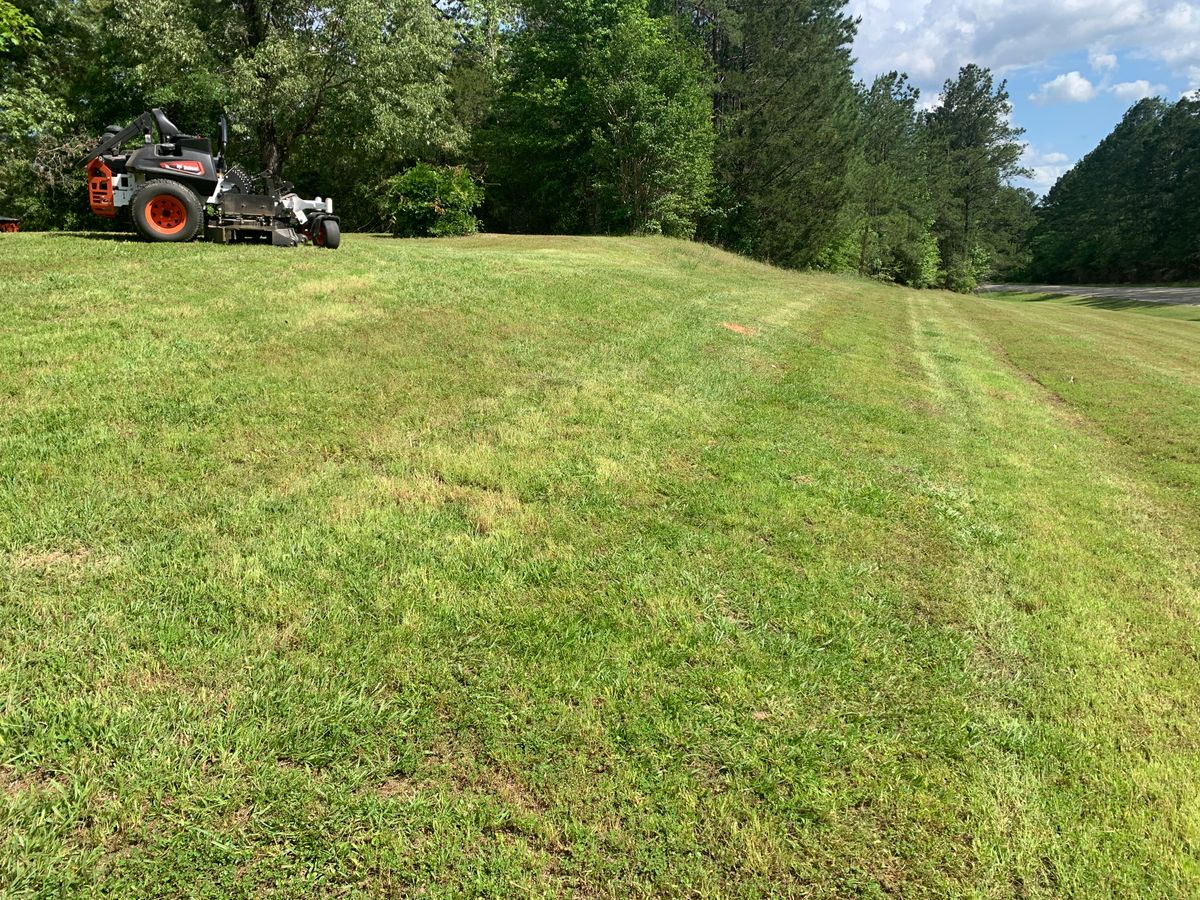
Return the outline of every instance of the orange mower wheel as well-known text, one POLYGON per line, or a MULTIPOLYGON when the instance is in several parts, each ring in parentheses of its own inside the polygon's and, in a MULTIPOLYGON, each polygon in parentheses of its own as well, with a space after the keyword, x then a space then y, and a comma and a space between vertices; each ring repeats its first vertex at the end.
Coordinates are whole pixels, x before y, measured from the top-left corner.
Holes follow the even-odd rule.
POLYGON ((187 223, 187 211, 183 203, 176 197, 169 194, 161 194, 150 201, 148 207, 148 218, 155 231, 163 235, 171 235, 177 233, 183 229, 187 223))
POLYGON ((183 242, 193 240, 202 225, 203 215, 200 198, 188 187, 177 182, 164 179, 156 179, 143 184, 132 197, 131 208, 135 227, 146 239, 159 242, 183 242))

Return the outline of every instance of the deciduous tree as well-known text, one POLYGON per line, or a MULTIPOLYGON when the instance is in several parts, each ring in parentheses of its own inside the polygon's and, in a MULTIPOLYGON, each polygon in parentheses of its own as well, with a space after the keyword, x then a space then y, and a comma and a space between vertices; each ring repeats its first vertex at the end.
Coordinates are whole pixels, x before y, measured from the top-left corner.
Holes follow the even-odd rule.
POLYGON ((669 19, 651 17, 637 0, 537 0, 526 5, 512 37, 508 78, 498 102, 496 115, 480 142, 488 165, 492 218, 503 227, 524 230, 609 232, 654 231, 689 236, 708 201, 712 162, 711 84, 701 56, 669 19))

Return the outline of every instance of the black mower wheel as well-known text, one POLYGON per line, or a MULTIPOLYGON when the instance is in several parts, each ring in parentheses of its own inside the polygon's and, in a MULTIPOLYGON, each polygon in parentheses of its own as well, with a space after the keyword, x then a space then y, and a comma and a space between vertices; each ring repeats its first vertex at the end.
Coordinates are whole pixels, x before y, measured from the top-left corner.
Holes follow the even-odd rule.
POLYGON ((177 182, 164 179, 156 179, 144 183, 134 194, 130 203, 134 223, 139 233, 148 240, 159 242, 187 242, 195 237, 203 223, 203 212, 200 198, 189 188, 177 182))
POLYGON ((340 230, 338 222, 331 219, 321 219, 312 240, 316 246, 328 249, 337 249, 340 244, 340 230))

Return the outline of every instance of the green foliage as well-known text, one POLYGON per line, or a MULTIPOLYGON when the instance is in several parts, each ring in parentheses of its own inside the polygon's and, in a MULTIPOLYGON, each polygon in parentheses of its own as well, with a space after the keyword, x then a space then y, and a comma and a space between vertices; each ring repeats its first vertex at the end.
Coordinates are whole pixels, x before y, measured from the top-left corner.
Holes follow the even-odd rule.
POLYGON ((5 53, 8 49, 18 47, 25 41, 41 39, 42 34, 35 26, 34 20, 7 0, 0 0, 0 54, 5 53))
POLYGON ((627 0, 539 0, 527 5, 521 27, 512 35, 509 71, 491 124, 481 136, 480 147, 488 165, 492 218, 505 230, 621 232, 655 232, 688 236, 707 207, 711 186, 713 136, 709 92, 711 80, 701 56, 669 20, 650 17, 643 6, 627 0))
MULTIPOLYGON (((917 93, 902 74, 888 73, 866 88, 852 84, 850 49, 857 25, 841 0, 671 0, 204 0, 41 0, 33 9, 42 40, 11 45, 0 57, 0 203, 35 227, 105 226, 84 213, 82 175, 70 162, 107 126, 159 105, 184 129, 208 134, 223 111, 233 119, 230 159, 286 176, 303 195, 334 196, 347 229, 398 226, 390 208, 381 220, 379 185, 417 163, 467 167, 489 185, 480 216, 493 230, 692 235, 781 265, 845 270, 912 285, 929 284, 929 231, 938 236, 940 265, 948 272, 972 272, 971 247, 984 246, 999 272, 1025 268, 1031 203, 1005 184, 1015 173, 1015 130, 1006 127, 1007 96, 986 70, 968 66, 947 88, 941 108, 923 119, 916 114, 917 93)), ((1189 132, 1180 121, 1176 143, 1183 147, 1189 132)), ((444 228, 469 228, 469 217, 444 228)))
POLYGON ((990 271, 990 254, 986 248, 979 245, 971 246, 966 252, 960 252, 946 260, 945 268, 939 274, 940 285, 949 290, 962 293, 969 293, 975 290, 990 271))
POLYGON ((898 263, 899 281, 912 287, 919 288, 932 287, 936 284, 941 265, 941 259, 937 240, 932 230, 931 223, 927 223, 923 229, 909 242, 900 249, 898 263))
POLYGON ((918 287, 932 285, 928 267, 930 226, 934 215, 931 185, 928 181, 926 159, 927 142, 915 108, 919 92, 908 84, 906 77, 894 72, 878 77, 869 88, 860 90, 858 131, 859 141, 849 171, 850 199, 843 214, 857 247, 852 266, 861 275, 918 287))
POLYGON ((984 242, 988 249, 990 258, 988 277, 1003 280, 1019 280, 1028 277, 1032 256, 1030 246, 1032 232, 1036 221, 1036 195, 1029 189, 1005 185, 997 196, 984 242))
POLYGON ((848 174, 855 145, 855 95, 851 73, 850 47, 855 33, 855 21, 845 13, 843 0, 765 0, 753 3, 734 3, 711 9, 705 4, 688 5, 688 19, 700 25, 720 77, 716 101, 718 136, 715 158, 718 177, 726 186, 728 204, 719 217, 720 228, 706 235, 732 248, 787 266, 811 266, 822 249, 838 238, 843 226, 843 211, 849 197, 848 174))
POLYGON ((1063 282, 1190 280, 1200 277, 1200 118, 1200 101, 1187 97, 1172 105, 1153 97, 1133 105, 1112 133, 1059 180, 1038 208, 1031 246, 1030 277, 1063 282))
POLYGON ((24 228, 77 227, 85 223, 83 197, 85 175, 77 163, 92 139, 77 133, 75 119, 64 100, 54 92, 53 80, 35 61, 27 66, 23 74, 0 87, 0 215, 14 215, 22 218, 24 228))
POLYGON ((455 46, 455 27, 423 0, 93 0, 47 0, 45 42, 19 67, 17 80, 24 82, 36 63, 59 76, 53 90, 89 134, 98 135, 108 123, 124 123, 150 106, 162 106, 182 128, 208 134, 223 110, 234 119, 231 155, 249 168, 284 172, 303 193, 340 196, 342 214, 362 224, 373 214, 374 204, 364 199, 356 210, 351 199, 364 196, 360 186, 377 184, 382 177, 417 159, 453 153, 466 137, 452 110, 448 75, 455 46))
MULTIPOLYGON (((1012 270, 1023 258, 1021 241, 1030 223, 1032 195, 1004 183, 1015 173, 997 169, 986 228, 977 221, 971 230, 979 249, 952 250, 943 267, 944 219, 939 233, 939 212, 955 201, 939 178, 971 184, 969 165, 979 165, 980 149, 964 139, 953 153, 934 153, 942 139, 928 117, 917 113, 918 93, 901 73, 892 72, 876 78, 869 88, 860 86, 857 110, 857 142, 847 170, 848 197, 841 213, 841 233, 814 261, 818 267, 838 271, 852 271, 881 280, 925 289, 941 282, 969 291, 989 272, 988 260, 997 260, 997 266, 1012 270)), ((991 76, 981 71, 972 75, 984 81, 991 76)))
POLYGON ((1007 203, 1013 202, 1008 183, 1014 177, 1028 173, 1020 166, 1023 130, 1011 124, 1011 106, 1004 81, 995 86, 990 70, 974 65, 963 66, 956 79, 946 81, 938 106, 926 116, 930 186, 938 206, 934 227, 946 273, 946 286, 958 290, 982 277, 980 258, 989 257, 998 242, 996 236, 1007 203))
POLYGON ((491 115, 500 91, 506 60, 505 31, 519 14, 516 0, 445 0, 439 7, 453 17, 457 38, 449 75, 450 94, 456 126, 466 140, 475 135, 491 115))
POLYGON ((714 134, 711 123, 711 100, 702 57, 669 24, 640 15, 614 29, 611 41, 593 50, 592 89, 598 117, 592 131, 591 157, 595 173, 593 185, 599 204, 608 210, 609 230, 691 237, 702 214, 706 211, 711 189, 714 134))
POLYGON ((466 235, 478 231, 479 223, 473 212, 484 200, 484 189, 464 167, 437 166, 420 163, 386 181, 380 190, 380 215, 386 228, 395 235, 405 237, 466 235))
POLYGON ((860 236, 851 230, 840 235, 815 255, 812 264, 813 268, 829 272, 846 273, 858 270, 860 255, 860 236))

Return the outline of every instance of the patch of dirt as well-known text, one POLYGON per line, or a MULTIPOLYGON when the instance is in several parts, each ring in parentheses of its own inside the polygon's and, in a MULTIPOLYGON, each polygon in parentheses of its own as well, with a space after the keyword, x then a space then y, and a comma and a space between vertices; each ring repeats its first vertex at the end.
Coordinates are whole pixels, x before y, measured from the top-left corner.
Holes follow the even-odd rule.
POLYGON ((294 621, 277 623, 273 631, 267 631, 271 645, 279 649, 287 651, 294 650, 300 646, 304 637, 301 630, 301 626, 294 621))
POLYGON ((480 774, 475 784, 476 787, 501 800, 508 805, 528 813, 540 814, 546 812, 547 806, 523 784, 510 774, 496 769, 489 769, 480 774))
POLYGON ((99 554, 88 548, 82 547, 71 550, 49 549, 16 551, 8 556, 9 563, 14 570, 49 575, 74 575, 86 572, 102 572, 114 567, 121 561, 119 556, 99 554))
POLYGON ((748 336, 756 336, 760 334, 760 330, 754 327, 728 322, 723 322, 720 327, 737 334, 748 336))
POLYGON ((418 793, 418 787, 411 779, 401 776, 393 776, 384 780, 374 791, 381 797, 406 801, 413 799, 418 793))
POLYGON ((82 567, 90 558, 91 552, 85 548, 80 548, 72 551, 52 550, 37 552, 16 553, 12 558, 13 567, 19 570, 45 570, 82 567))
POLYGON ((23 776, 7 768, 0 768, 0 789, 7 797, 16 797, 27 792, 44 789, 50 786, 59 786, 63 784, 61 779, 42 769, 35 769, 23 776))
POLYGON ((303 297, 316 297, 338 295, 358 295, 370 290, 374 285, 376 280, 374 276, 352 276, 350 277, 322 278, 308 280, 296 286, 295 293, 303 297))
POLYGON ((509 524, 525 531, 535 526, 536 517, 526 509, 518 497, 504 490, 485 485, 458 483, 436 473, 432 475, 419 474, 402 480, 387 478, 382 486, 398 503, 429 505, 457 505, 479 535, 486 535, 509 524))
POLYGON ((151 693, 167 691, 175 691, 182 692, 183 688, 180 684, 178 678, 166 670, 142 668, 126 671, 124 678, 125 685, 134 690, 145 693, 151 693))

